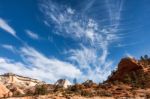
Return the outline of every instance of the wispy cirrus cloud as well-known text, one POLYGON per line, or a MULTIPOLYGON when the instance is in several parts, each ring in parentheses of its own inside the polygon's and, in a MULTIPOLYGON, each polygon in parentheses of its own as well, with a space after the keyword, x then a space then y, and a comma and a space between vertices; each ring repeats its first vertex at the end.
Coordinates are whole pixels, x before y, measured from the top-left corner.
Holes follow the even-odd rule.
POLYGON ((35 39, 39 39, 40 38, 38 34, 35 33, 30 30, 25 30, 25 31, 30 38, 35 39))
MULTIPOLYGON (((113 62, 112 61, 108 59, 109 51, 109 46, 115 42, 120 39, 120 37, 117 33, 119 29, 118 29, 120 24, 122 7, 123 7, 123 0, 119 0, 115 1, 111 0, 103 1, 103 5, 104 3, 106 5, 105 10, 107 11, 102 12, 98 12, 102 14, 108 15, 108 17, 105 17, 100 20, 106 21, 103 23, 97 19, 89 16, 85 14, 87 12, 86 11, 83 13, 78 10, 74 9, 67 5, 63 5, 52 1, 53 0, 44 0, 40 5, 40 9, 43 13, 45 17, 45 18, 44 22, 49 26, 54 28, 55 33, 62 36, 74 39, 76 41, 81 41, 78 45, 83 45, 78 48, 74 49, 69 49, 71 50, 67 53, 69 56, 68 58, 72 61, 78 64, 78 68, 83 72, 81 76, 92 75, 96 78, 93 80, 97 80, 101 77, 102 77, 101 81, 104 80, 103 76, 108 76, 111 70, 111 67, 113 62), (86 69, 86 74, 85 71, 85 70, 82 69, 86 69)), ((81 10, 82 11, 91 8, 91 6, 95 3, 101 1, 94 1, 85 4, 89 6, 83 6, 81 10)), ((94 10, 93 8, 92 11, 94 10)))
POLYGON ((95 2, 95 0, 91 0, 87 1, 90 2, 84 7, 83 12, 85 12, 92 7, 92 6, 95 2))
POLYGON ((72 61, 76 61, 79 66, 80 69, 90 69, 90 67, 91 69, 90 64, 97 65, 95 64, 97 60, 95 59, 97 59, 96 50, 92 48, 88 48, 83 46, 81 49, 77 49, 75 50, 73 49, 69 50, 69 53, 70 55, 68 59, 72 61))
POLYGON ((132 43, 124 44, 120 43, 115 46, 116 47, 124 47, 135 46, 143 42, 134 42, 132 43))
POLYGON ((117 0, 117 2, 114 0, 105 0, 107 9, 108 9, 110 21, 111 22, 111 26, 112 24, 114 28, 118 28, 119 24, 120 24, 121 16, 121 12, 123 8, 123 6, 124 0, 117 0), (115 3, 115 4, 112 3, 116 2, 115 3))
POLYGON ((0 28, 4 30, 10 34, 16 37, 16 32, 4 19, 0 18, 0 28))
POLYGON ((8 33, 14 37, 22 43, 25 44, 25 43, 21 38, 17 36, 16 31, 9 25, 7 21, 1 18, 0 19, 0 28, 4 30, 4 32, 5 30, 7 34, 8 33))
POLYGON ((60 60, 56 58, 49 58, 36 50, 34 48, 27 46, 29 47, 22 47, 19 52, 19 49, 18 52, 21 56, 25 63, 14 61, 16 60, 9 59, 2 57, 0 57, 0 65, 1 65, 0 69, 0 73, 4 73, 9 72, 15 73, 21 75, 24 73, 23 76, 33 77, 34 78, 42 80, 48 82, 55 82, 57 80, 61 78, 67 78, 72 79, 81 75, 81 74, 80 70, 76 68, 73 64, 63 61, 60 60))
POLYGON ((84 46, 83 46, 79 49, 72 49, 69 51, 69 55, 68 59, 73 62, 77 62, 76 63, 78 67, 81 71, 87 71, 81 76, 77 78, 81 80, 82 82, 84 78, 85 79, 91 79, 97 82, 101 81, 106 80, 107 76, 111 73, 111 69, 113 69, 109 66, 112 66, 113 62, 109 60, 106 61, 105 59, 107 56, 107 50, 105 54, 103 51, 103 54, 98 53, 96 49, 92 48, 88 48, 84 46), (99 76, 102 75, 104 76, 99 76))
POLYGON ((2 47, 13 52, 16 52, 16 50, 12 45, 4 44, 0 46, 2 46, 2 47))
MULTIPOLYGON (((97 26, 96 26, 97 24, 93 21, 95 20, 90 19, 85 18, 87 17, 81 17, 81 19, 79 19, 77 14, 74 9, 72 9, 69 7, 65 8, 65 11, 62 12, 61 9, 62 6, 61 5, 59 9, 58 6, 54 5, 48 6, 50 5, 44 5, 43 3, 41 10, 46 9, 47 11, 46 15, 47 19, 45 22, 48 24, 49 23, 48 20, 52 22, 54 25, 55 23, 55 28, 59 30, 59 32, 64 32, 62 33, 57 33, 57 34, 66 36, 69 35, 73 35, 70 37, 82 38, 86 36, 85 40, 86 39, 94 40, 93 39, 94 35, 94 31, 96 31, 97 26), (83 19, 85 19, 84 23, 83 20, 83 19)), ((50 2, 49 2, 48 4, 54 4, 50 2)), ((64 9, 63 7, 62 9, 64 9)))

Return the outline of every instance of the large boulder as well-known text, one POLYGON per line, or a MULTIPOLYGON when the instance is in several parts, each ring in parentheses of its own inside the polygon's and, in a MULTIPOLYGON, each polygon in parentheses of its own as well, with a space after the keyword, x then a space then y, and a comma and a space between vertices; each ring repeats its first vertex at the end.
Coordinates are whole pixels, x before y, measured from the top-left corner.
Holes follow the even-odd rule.
POLYGON ((73 84, 69 81, 65 79, 60 79, 53 85, 60 87, 67 88, 73 84))

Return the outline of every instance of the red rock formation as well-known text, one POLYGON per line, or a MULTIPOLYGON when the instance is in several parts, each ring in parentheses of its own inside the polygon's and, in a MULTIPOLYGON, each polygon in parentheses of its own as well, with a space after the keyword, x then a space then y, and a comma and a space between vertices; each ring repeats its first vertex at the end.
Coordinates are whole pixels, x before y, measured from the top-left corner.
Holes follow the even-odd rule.
POLYGON ((115 71, 113 75, 112 73, 112 76, 107 80, 110 81, 115 81, 113 80, 123 81, 124 78, 126 74, 128 74, 133 71, 142 70, 143 70, 143 66, 142 65, 138 63, 139 62, 132 58, 123 58, 118 65, 118 68, 116 72, 115 71))

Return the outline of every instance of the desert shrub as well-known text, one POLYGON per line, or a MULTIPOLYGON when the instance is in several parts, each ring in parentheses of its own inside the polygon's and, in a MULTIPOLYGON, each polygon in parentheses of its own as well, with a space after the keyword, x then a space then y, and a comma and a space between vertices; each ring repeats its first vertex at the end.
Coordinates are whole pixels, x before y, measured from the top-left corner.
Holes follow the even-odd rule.
POLYGON ((128 84, 132 82, 132 79, 130 75, 128 74, 127 73, 124 77, 124 83, 128 83, 128 84))
POLYGON ((117 80, 115 80, 112 82, 114 85, 118 85, 121 84, 121 81, 117 80))
POLYGON ((145 86, 146 82, 145 82, 147 78, 146 77, 143 72, 144 71, 137 70, 139 71, 135 71, 131 72, 130 76, 131 78, 131 83, 133 87, 140 88, 145 88, 145 86))
POLYGON ((93 95, 92 91, 88 90, 82 90, 81 93, 82 96, 90 97, 94 96, 93 95))
POLYGON ((149 99, 150 99, 150 93, 146 93, 146 97, 144 98, 149 99))
POLYGON ((36 85, 35 91, 35 95, 44 95, 48 93, 47 90, 46 86, 42 85, 38 85, 37 87, 36 85))
MULTIPOLYGON (((112 70, 110 75, 107 77, 107 81, 110 81, 112 80, 112 76, 113 76, 118 72, 116 70, 112 70)), ((106 81, 102 82, 105 83, 106 81)))
POLYGON ((69 89, 74 92, 78 92, 80 90, 85 88, 85 86, 84 85, 76 84, 69 89))
POLYGON ((150 65, 150 59, 148 55, 144 55, 143 57, 142 55, 139 61, 142 62, 143 65, 146 66, 150 65))
POLYGON ((26 91, 26 93, 25 91, 26 95, 31 96, 35 94, 35 90, 37 89, 30 89, 32 88, 24 90, 26 91))
POLYGON ((64 92, 66 90, 64 88, 59 86, 55 86, 54 90, 52 91, 55 92, 59 92, 57 91, 61 92, 64 92))
POLYGON ((74 85, 75 84, 77 84, 77 79, 75 77, 73 80, 74 85))
POLYGON ((91 80, 88 80, 82 84, 87 88, 89 88, 93 86, 94 82, 91 80))
POLYGON ((100 91, 99 92, 98 90, 97 95, 102 96, 111 97, 112 95, 110 92, 103 90, 100 91))

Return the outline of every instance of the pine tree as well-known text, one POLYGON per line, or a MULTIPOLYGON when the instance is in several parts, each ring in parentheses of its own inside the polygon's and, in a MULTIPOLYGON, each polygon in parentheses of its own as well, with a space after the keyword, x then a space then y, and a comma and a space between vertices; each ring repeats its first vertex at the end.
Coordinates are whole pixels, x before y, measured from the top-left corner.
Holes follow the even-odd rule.
POLYGON ((148 60, 148 55, 144 55, 144 59, 147 60, 148 60))
POLYGON ((77 79, 75 77, 73 80, 74 85, 75 84, 77 84, 77 79))

